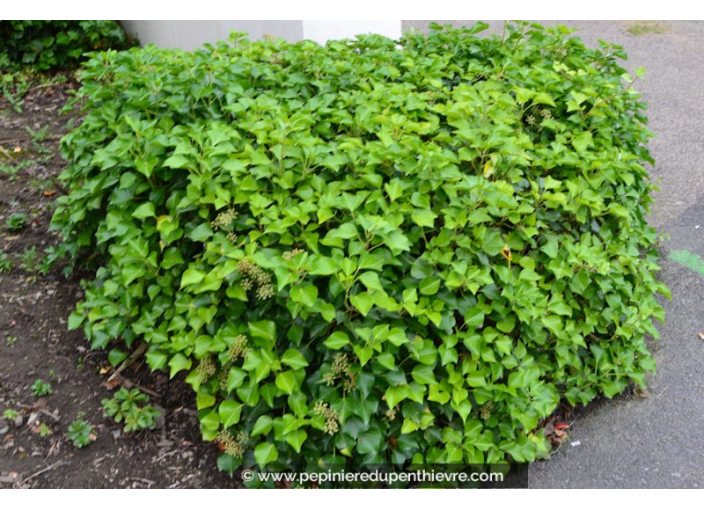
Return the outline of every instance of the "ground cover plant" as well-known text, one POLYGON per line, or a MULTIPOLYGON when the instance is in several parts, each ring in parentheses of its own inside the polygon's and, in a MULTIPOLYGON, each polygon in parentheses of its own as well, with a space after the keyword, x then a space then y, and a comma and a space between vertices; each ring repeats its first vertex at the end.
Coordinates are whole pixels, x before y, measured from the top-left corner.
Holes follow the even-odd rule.
POLYGON ((111 359, 120 360, 142 343, 148 366, 185 379, 195 391, 202 436, 220 446, 219 467, 230 472, 242 466, 303 471, 355 464, 528 462, 550 453, 542 424, 561 401, 586 404, 600 394, 612 397, 633 383, 644 386, 646 373, 655 369, 644 338, 658 335, 651 318, 664 319, 655 294, 668 292, 657 280, 656 233, 645 222, 652 189, 644 165, 649 161, 645 107, 618 60, 625 57, 621 48, 603 43, 599 49, 587 48, 566 29, 524 24, 508 25, 501 36, 477 37, 484 24, 468 29, 436 29, 428 35, 410 34, 398 42, 375 35, 328 43, 249 42, 243 35, 193 53, 153 48, 98 54, 83 67, 80 99, 87 114, 81 126, 63 139, 63 151, 70 164, 61 179, 70 193, 59 199, 52 225, 64 236, 63 254, 96 272, 68 325, 83 330, 94 348, 112 349, 111 359))
POLYGON ((64 70, 74 68, 85 59, 90 52, 111 49, 127 49, 135 43, 115 20, 2 20, 0 24, 0 70, 11 70, 54 71, 58 69, 64 70))

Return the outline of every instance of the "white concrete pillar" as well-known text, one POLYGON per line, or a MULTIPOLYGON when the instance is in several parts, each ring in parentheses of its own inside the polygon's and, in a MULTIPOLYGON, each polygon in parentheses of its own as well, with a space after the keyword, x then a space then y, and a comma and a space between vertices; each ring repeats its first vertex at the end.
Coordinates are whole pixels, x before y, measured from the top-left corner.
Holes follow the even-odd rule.
POLYGON ((325 44, 328 40, 353 38, 358 35, 372 33, 382 35, 394 39, 399 39, 402 34, 402 29, 401 20, 302 20, 303 32, 303 38, 312 40, 321 44, 325 44))
POLYGON ((134 21, 121 21, 126 30, 138 37, 143 44, 154 44, 161 47, 180 48, 186 50, 192 50, 205 44, 227 39, 230 31, 248 32, 251 39, 259 39, 267 35, 283 38, 292 42, 309 39, 322 44, 331 39, 351 38, 361 34, 374 33, 397 39, 403 34, 401 20, 256 20, 249 21, 231 20, 180 21, 164 20, 132 20, 134 21))

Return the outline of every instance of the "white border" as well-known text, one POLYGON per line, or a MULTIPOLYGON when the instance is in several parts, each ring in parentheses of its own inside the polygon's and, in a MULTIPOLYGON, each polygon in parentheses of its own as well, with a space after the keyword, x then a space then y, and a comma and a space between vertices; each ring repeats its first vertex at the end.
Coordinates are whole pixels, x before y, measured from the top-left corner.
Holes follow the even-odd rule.
POLYGON ((312 20, 333 19, 340 20, 365 18, 370 19, 506 19, 626 19, 636 17, 640 19, 687 19, 704 17, 704 10, 699 3, 682 0, 671 0, 660 2, 619 3, 612 0, 591 0, 587 2, 567 2, 563 0, 499 0, 490 2, 447 0, 350 0, 346 1, 316 0, 267 0, 259 2, 232 1, 228 2, 203 1, 197 2, 146 2, 142 0, 122 0, 118 2, 102 2, 31 0, 16 2, 5 0, 1 10, 3 18, 20 19, 35 17, 58 19, 92 18, 139 19, 224 19, 303 19, 312 20))

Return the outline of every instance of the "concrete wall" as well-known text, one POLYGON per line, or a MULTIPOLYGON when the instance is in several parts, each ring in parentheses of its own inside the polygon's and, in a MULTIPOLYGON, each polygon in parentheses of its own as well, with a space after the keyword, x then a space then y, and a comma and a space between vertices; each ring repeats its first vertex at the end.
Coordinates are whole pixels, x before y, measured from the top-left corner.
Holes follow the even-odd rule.
POLYGON ((134 21, 121 21, 126 30, 138 36, 143 44, 155 44, 159 46, 192 50, 204 44, 227 39, 230 31, 248 32, 253 40, 268 35, 283 38, 293 42, 308 38, 323 45, 327 40, 334 39, 351 38, 359 34, 376 33, 396 39, 401 37, 401 20, 365 21, 316 20, 264 20, 244 21, 240 20, 220 21, 197 21, 133 20, 134 21))

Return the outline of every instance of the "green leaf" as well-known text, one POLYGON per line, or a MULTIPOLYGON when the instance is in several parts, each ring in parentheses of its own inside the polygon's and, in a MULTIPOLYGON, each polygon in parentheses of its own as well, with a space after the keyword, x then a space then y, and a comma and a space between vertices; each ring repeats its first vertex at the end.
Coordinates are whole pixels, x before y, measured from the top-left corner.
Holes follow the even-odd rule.
POLYGON ((578 152, 585 152, 589 146, 594 146, 593 138, 591 132, 585 131, 578 135, 573 137, 572 144, 578 152))
POLYGON ((361 454, 373 454, 377 453, 381 446, 382 438, 381 432, 377 430, 371 430, 360 435, 357 441, 357 451, 361 454))
POLYGON ((190 269, 185 270, 181 279, 180 289, 188 286, 192 286, 202 282, 205 277, 205 273, 193 268, 188 268, 190 269))
POLYGON ((203 223, 191 231, 191 233, 187 236, 194 241, 199 242, 204 242, 208 240, 213 236, 213 232, 209 224, 203 223))
POLYGON ((163 254, 161 267, 168 270, 180 264, 184 263, 184 260, 179 249, 174 247, 166 249, 163 254))
POLYGON ((420 428, 420 424, 408 418, 405 418, 402 425, 401 429, 401 433, 404 434, 409 434, 419 429, 420 428))
POLYGON ((170 378, 172 379, 177 373, 181 371, 190 369, 192 365, 192 361, 181 353, 177 353, 170 359, 168 364, 170 368, 170 378))
POLYGON ((301 429, 298 429, 287 434, 285 437, 286 442, 293 447, 296 453, 300 453, 303 444, 308 436, 305 430, 301 429))
POLYGON ((292 349, 287 349, 281 358, 281 363, 286 365, 296 370, 308 366, 309 362, 305 358, 298 350, 292 349))
POLYGON ((159 370, 163 370, 166 366, 168 360, 168 356, 162 352, 154 350, 155 351, 149 350, 145 355, 147 363, 152 371, 159 370))
POLYGON ((434 371, 434 368, 430 365, 421 365, 423 364, 414 366, 412 373, 412 376, 415 381, 421 384, 435 384, 436 382, 434 371))
POLYGON ((315 255, 309 259, 308 265, 309 269, 309 273, 313 275, 330 275, 334 274, 339 271, 339 267, 331 258, 318 255, 315 255))
POLYGON ((363 273, 359 276, 359 280, 363 283, 368 290, 373 290, 384 291, 383 287, 380 281, 377 273, 368 271, 368 272, 363 273))
POLYGON ((390 200, 393 202, 399 198, 403 195, 403 188, 400 180, 396 179, 392 179, 389 183, 384 184, 384 188, 390 200))
POLYGON ((361 314, 365 316, 368 314, 374 303, 374 299, 371 295, 366 292, 363 292, 358 294, 350 296, 350 302, 361 314))
POLYGON ((289 395, 293 393, 297 386, 295 375, 293 371, 287 371, 278 373, 275 380, 276 387, 278 388, 286 394, 289 395))
POLYGON ((471 412, 472 406, 469 400, 464 400, 453 406, 463 420, 463 423, 466 423, 468 417, 471 412))
POLYGON ((359 359, 361 366, 365 366, 367 362, 372 358, 374 349, 370 346, 355 345, 353 349, 355 353, 359 359))
POLYGON ((150 202, 146 202, 135 209, 135 210, 132 214, 133 218, 142 219, 149 217, 156 217, 154 204, 150 202))
POLYGON ((233 400, 225 400, 219 405, 218 412, 224 428, 228 428, 235 424, 239 423, 243 406, 244 405, 233 400))
POLYGON ((549 105, 554 107, 556 106, 553 100, 550 96, 550 95, 544 92, 541 92, 536 94, 533 98, 533 103, 536 104, 544 104, 549 105))
POLYGON ((263 468, 267 465, 277 460, 279 456, 279 452, 274 445, 268 442, 257 444, 254 450, 254 456, 257 463, 259 467, 263 468))
POLYGON ((389 408, 394 408, 398 403, 402 401, 408 397, 408 386, 404 385, 399 386, 394 386, 387 389, 384 396, 386 401, 389 408))
POLYGON ((199 410, 212 407, 216 401, 216 397, 206 391, 199 391, 196 398, 197 408, 199 410))
POLYGON ((450 400, 451 396, 440 384, 431 384, 429 388, 428 400, 442 404, 446 404, 450 400))
POLYGON ((112 349, 108 355, 108 360, 113 367, 119 365, 123 360, 127 358, 128 354, 118 349, 112 349))
POLYGON ((231 475, 242 465, 241 459, 232 456, 226 453, 222 453, 222 454, 218 456, 217 462, 217 466, 219 470, 227 473, 231 475))
POLYGON ((311 285, 306 285, 304 286, 293 287, 290 292, 290 296, 293 301, 300 303, 309 308, 314 306, 316 300, 318 295, 318 290, 315 286, 311 285))
POLYGON ((262 321, 257 321, 248 323, 249 330, 251 335, 256 338, 260 338, 266 340, 273 343, 276 339, 276 324, 272 321, 268 321, 264 320, 262 321))
POLYGON ((434 227, 434 221, 438 216, 430 210, 416 210, 411 216, 413 222, 422 227, 427 227, 431 228, 434 227))
POLYGON ((350 342, 349 336, 345 332, 339 331, 335 331, 323 342, 325 346, 329 349, 334 350, 339 350, 350 342))
POLYGON ((418 288, 423 295, 435 295, 438 291, 440 287, 441 281, 439 278, 430 276, 432 277, 427 277, 420 281, 418 288))
POLYGON ((264 435, 268 434, 273 427, 273 419, 268 415, 261 415, 257 420, 253 426, 250 435, 252 437, 259 435, 264 435))
POLYGON ((84 314, 78 311, 73 311, 69 316, 67 325, 69 330, 74 330, 78 328, 84 321, 84 314))
POLYGON ((191 160, 182 155, 178 154, 174 154, 174 155, 170 157, 164 162, 164 166, 175 169, 183 169, 188 168, 191 164, 191 160))
POLYGON ((410 251, 410 243, 407 237, 400 231, 396 230, 384 238, 384 243, 391 251, 394 255, 398 255, 405 251, 410 251))
POLYGON ((202 430, 217 432, 220 427, 220 418, 218 412, 212 411, 201 416, 199 413, 199 419, 202 430))
POLYGON ((227 391, 231 393, 236 389, 242 386, 243 383, 247 376, 247 372, 237 367, 231 367, 228 373, 228 377, 226 383, 226 387, 227 391))

